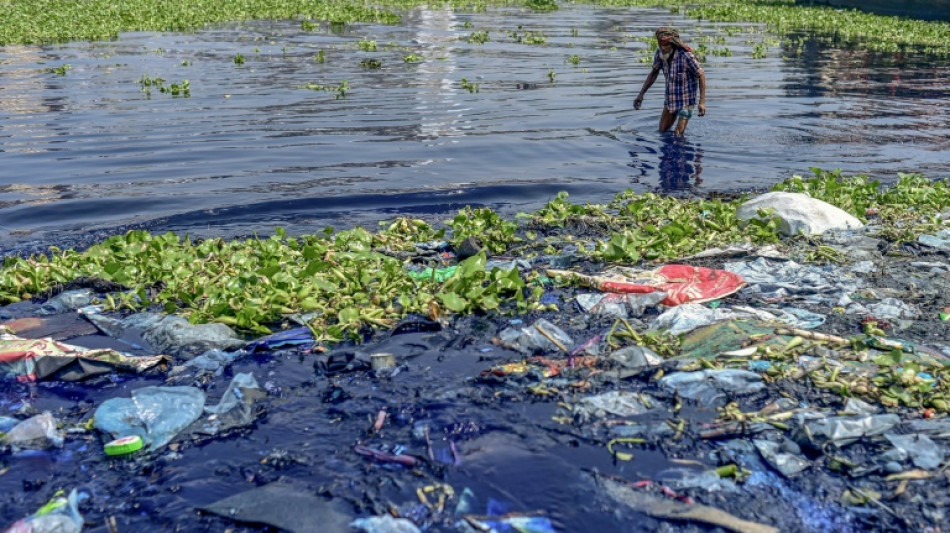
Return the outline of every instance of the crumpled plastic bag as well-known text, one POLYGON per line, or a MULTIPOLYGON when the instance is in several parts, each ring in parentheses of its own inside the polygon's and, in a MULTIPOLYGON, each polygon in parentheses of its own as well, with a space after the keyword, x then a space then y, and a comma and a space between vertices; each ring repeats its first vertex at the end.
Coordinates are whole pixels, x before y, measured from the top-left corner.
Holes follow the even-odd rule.
POLYGON ((795 415, 797 420, 807 429, 806 435, 810 436, 810 440, 819 447, 829 441, 839 448, 849 445, 863 438, 883 434, 901 422, 900 416, 896 414, 889 414, 854 416, 819 417, 807 416, 803 412, 795 415))
POLYGON ((147 356, 135 356, 109 349, 89 349, 60 342, 50 338, 28 339, 0 331, 0 373, 21 382, 41 381, 46 380, 80 381, 118 370, 141 373, 158 365, 167 359, 165 355, 147 356))
POLYGON ((247 354, 245 350, 240 350, 232 352, 227 352, 217 349, 213 349, 205 352, 199 356, 186 362, 182 365, 175 365, 168 373, 169 377, 178 380, 184 375, 190 375, 189 372, 194 370, 194 378, 198 379, 208 375, 219 376, 224 372, 224 370, 240 357, 247 354))
POLYGON ((7 433, 2 438, 2 442, 11 446, 15 449, 44 449, 52 447, 62 447, 64 443, 64 435, 57 427, 57 421, 50 412, 45 412, 18 423, 7 433))
POLYGON ((262 337, 248 344, 245 349, 251 353, 262 351, 268 351, 290 346, 306 345, 315 343, 313 332, 310 328, 306 326, 305 326, 282 331, 262 337))
POLYGON ((46 301, 37 312, 39 316, 58 314, 77 310, 90 304, 94 300, 95 294, 87 288, 64 292, 46 301))
POLYGON ((875 303, 864 305, 867 312, 877 318, 890 320, 901 319, 915 319, 919 317, 921 313, 917 307, 895 298, 884 298, 875 303))
POLYGON ((568 351, 574 344, 574 340, 564 331, 546 319, 540 319, 530 326, 521 328, 507 328, 500 333, 498 337, 501 345, 507 348, 515 350, 527 355, 541 354, 559 351, 568 351))
POLYGON ((642 294, 626 294, 602 293, 580 294, 576 296, 577 303, 585 313, 608 316, 619 318, 636 317, 642 317, 647 308, 656 306, 667 297, 667 293, 660 291, 642 294))
POLYGON ((628 346, 611 352, 606 359, 612 362, 623 368, 636 370, 658 366, 663 362, 662 358, 652 350, 646 347, 636 346, 628 346))
POLYGON ((105 334, 118 339, 127 329, 134 328, 140 330, 142 338, 159 352, 179 356, 191 353, 196 354, 215 348, 226 350, 242 348, 246 343, 228 326, 220 323, 192 324, 186 319, 180 316, 155 313, 138 313, 123 319, 117 319, 97 314, 87 314, 83 315, 105 334))
POLYGON ((724 269, 742 276, 747 284, 746 293, 768 301, 777 301, 792 297, 804 299, 812 303, 823 303, 836 305, 839 299, 856 291, 861 285, 861 281, 845 270, 833 267, 822 267, 811 265, 804 265, 791 261, 776 261, 758 257, 755 261, 725 263, 724 269))
POLYGON ((897 435, 888 433, 884 435, 887 440, 899 450, 907 454, 916 467, 926 470, 932 470, 938 468, 943 461, 945 456, 945 451, 931 439, 927 436, 923 434, 917 434, 897 435))
POLYGON ((778 320, 796 328, 809 330, 816 328, 825 322, 826 316, 799 308, 788 307, 780 309, 780 313, 777 317, 778 320))
POLYGON ((728 395, 750 394, 759 391, 764 387, 762 375, 750 371, 735 369, 708 369, 700 371, 672 373, 658 380, 661 387, 677 391, 681 397, 707 404, 717 403, 728 395))
POLYGON ((30 516, 21 519, 14 523, 6 529, 4 533, 78 533, 82 531, 84 524, 84 520, 78 509, 79 504, 90 496, 86 493, 72 489, 67 497, 62 490, 58 491, 50 501, 45 504, 30 516))
POLYGON ((694 468, 675 467, 663 470, 653 475, 653 480, 676 491, 688 489, 701 488, 709 492, 722 491, 732 492, 738 489, 734 481, 722 477, 714 469, 698 470, 694 468))
POLYGON ((703 305, 688 303, 670 309, 656 317, 650 325, 651 330, 664 330, 671 335, 678 335, 690 332, 700 327, 720 322, 746 318, 755 318, 761 320, 768 320, 776 318, 772 314, 764 311, 749 308, 737 309, 730 309, 720 308, 712 309, 703 305))
POLYGON ((624 391, 611 391, 600 395, 585 397, 578 401, 574 408, 574 412, 583 423, 593 418, 604 418, 608 416, 625 417, 644 414, 650 410, 654 403, 648 395, 624 391))
POLYGON ((139 435, 148 450, 156 450, 169 442, 180 432, 201 416, 205 402, 205 394, 199 389, 192 387, 161 387, 152 386, 140 388, 132 392, 131 398, 113 398, 105 401, 94 412, 94 427, 117 438, 139 435))
POLYGON ((757 439, 753 439, 753 443, 767 463, 787 478, 800 473, 811 466, 811 462, 794 454, 781 451, 782 443, 778 442, 757 439))
POLYGON ((266 396, 265 392, 261 389, 252 373, 239 373, 234 376, 218 404, 214 406, 205 406, 203 411, 210 416, 196 421, 192 428, 194 432, 209 435, 215 435, 235 428, 248 426, 253 423, 256 417, 254 406, 257 400, 266 396))
POLYGON ((350 523, 350 526, 366 533, 421 533, 421 530, 410 520, 403 518, 396 518, 389 515, 381 515, 372 517, 356 519, 350 523))

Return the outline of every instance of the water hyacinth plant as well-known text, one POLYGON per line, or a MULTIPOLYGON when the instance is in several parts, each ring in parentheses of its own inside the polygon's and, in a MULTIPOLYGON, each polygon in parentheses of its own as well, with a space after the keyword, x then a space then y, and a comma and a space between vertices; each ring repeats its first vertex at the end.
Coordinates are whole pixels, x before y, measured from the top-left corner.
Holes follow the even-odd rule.
MULTIPOLYGON (((394 11, 427 4, 422 0, 383 0, 371 3, 359 0, 86 0, 80 3, 67 0, 18 0, 4 3, 4 16, 0 18, 0 45, 53 43, 75 40, 109 40, 117 38, 120 32, 139 31, 193 31, 211 23, 251 19, 301 20, 301 28, 308 32, 318 28, 317 21, 326 21, 330 31, 341 32, 349 22, 399 23, 400 17, 394 11)), ((769 31, 782 35, 793 35, 802 31, 812 31, 831 36, 836 41, 877 51, 892 52, 907 48, 944 56, 950 55, 950 23, 876 15, 856 10, 798 4, 793 0, 715 0, 687 5, 671 0, 591 0, 594 4, 616 7, 664 7, 685 16, 720 22, 753 22, 765 24, 769 31)), ((446 0, 443 4, 469 11, 513 4, 507 0, 481 0, 477 2, 446 0)), ((554 0, 524 0, 520 5, 540 11, 557 9, 554 0)), ((512 35, 521 42, 543 44, 546 39, 542 34, 512 35)), ((731 28, 723 26, 719 30, 728 34, 731 28)))
MULTIPOLYGON (((388 328, 407 313, 437 315, 491 311, 519 313, 540 308, 541 288, 515 270, 485 269, 487 255, 528 256, 559 253, 566 244, 592 259, 609 263, 642 264, 670 261, 713 247, 743 242, 768 243, 779 241, 777 223, 764 213, 762 219, 741 226, 735 213, 745 198, 688 200, 625 191, 603 206, 572 204, 564 192, 537 211, 520 215, 518 221, 505 220, 492 209, 466 207, 440 229, 423 220, 398 218, 374 234, 360 227, 338 232, 330 228, 317 235, 290 236, 282 229, 265 238, 196 240, 170 233, 155 235, 139 230, 115 236, 84 251, 50 248, 49 253, 27 257, 7 257, 0 268, 0 305, 44 294, 55 286, 80 278, 96 278, 120 284, 127 289, 108 296, 109 308, 141 309, 152 306, 188 317, 194 323, 221 322, 251 333, 266 333, 287 314, 310 313, 310 324, 321 341, 357 340, 370 328, 388 328), (447 238, 455 246, 473 238, 484 251, 464 261, 452 276, 443 280, 413 277, 397 252, 413 251, 415 243, 447 238)), ((773 189, 806 193, 866 219, 865 213, 876 213, 882 237, 900 243, 941 227, 937 214, 950 207, 950 182, 929 180, 920 175, 903 175, 889 188, 864 176, 843 177, 840 172, 817 170, 812 178, 793 177, 773 189)))
POLYGON ((793 0, 714 0, 686 5, 668 0, 591 0, 593 4, 609 6, 633 6, 678 8, 684 16, 718 22, 751 22, 764 23, 769 31, 783 36, 805 31, 811 31, 831 36, 837 41, 880 52, 894 52, 903 49, 912 49, 942 56, 950 55, 950 23, 939 21, 922 21, 909 18, 878 15, 857 10, 818 5, 804 5, 793 0))

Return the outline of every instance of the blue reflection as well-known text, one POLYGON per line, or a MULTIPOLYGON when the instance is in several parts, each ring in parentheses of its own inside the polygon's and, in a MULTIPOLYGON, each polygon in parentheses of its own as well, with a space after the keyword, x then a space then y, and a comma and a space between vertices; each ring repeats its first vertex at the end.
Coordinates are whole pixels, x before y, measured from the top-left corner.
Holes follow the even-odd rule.
POLYGON ((660 159, 658 167, 659 177, 659 187, 662 192, 669 192, 693 189, 701 184, 702 160, 703 152, 699 144, 694 144, 688 141, 686 137, 675 136, 671 131, 661 133, 660 159))
POLYGON ((653 140, 637 137, 634 145, 629 152, 632 161, 627 165, 640 171, 638 176, 633 179, 636 183, 652 177, 655 168, 658 175, 658 192, 670 193, 684 191, 693 191, 703 182, 701 177, 703 152, 701 145, 690 142, 687 137, 677 137, 671 132, 661 132, 659 136, 659 149, 656 148, 653 140))

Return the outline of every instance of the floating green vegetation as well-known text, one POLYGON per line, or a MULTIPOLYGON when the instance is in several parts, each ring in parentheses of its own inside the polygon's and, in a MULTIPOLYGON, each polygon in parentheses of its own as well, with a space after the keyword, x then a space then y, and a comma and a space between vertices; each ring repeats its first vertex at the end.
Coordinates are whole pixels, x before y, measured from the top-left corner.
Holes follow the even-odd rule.
POLYGON ((477 83, 469 82, 466 78, 462 78, 459 85, 470 93, 478 93, 480 89, 480 85, 477 83))
POLYGON ((150 77, 143 74, 141 78, 139 79, 139 83, 143 90, 154 86, 159 87, 163 84, 165 80, 160 77, 150 77))
POLYGON ((144 75, 139 79, 139 84, 142 92, 150 97, 153 87, 162 93, 169 94, 174 97, 190 97, 190 84, 188 80, 184 80, 179 83, 173 83, 170 85, 165 85, 166 80, 160 77, 151 77, 144 75))
POLYGON ((570 56, 565 60, 565 63, 568 63, 576 66, 580 64, 580 58, 577 54, 570 56))
POLYGON ((403 61, 407 63, 411 63, 420 62, 424 60, 423 56, 412 53, 403 56, 403 61))
POLYGON ((378 59, 362 59, 359 64, 362 68, 373 69, 378 69, 382 68, 382 61, 378 59))
POLYGON ((0 19, 0 46, 15 44, 36 44, 84 40, 114 40, 121 32, 142 31, 192 31, 203 27, 210 23, 256 19, 289 20, 295 19, 328 21, 331 28, 343 29, 348 22, 367 22, 394 24, 400 22, 400 17, 384 7, 403 8, 423 4, 422 0, 395 0, 372 3, 358 0, 85 0, 78 2, 71 0, 18 0, 2 2, 4 15, 0 19))
MULTIPOLYGON (((113 40, 123 31, 191 31, 216 22, 259 19, 286 20, 300 19, 303 31, 315 31, 319 26, 318 21, 326 21, 331 32, 344 32, 347 23, 364 22, 396 24, 401 18, 393 11, 426 4, 425 0, 383 0, 376 2, 357 0, 94 0, 18 0, 3 2, 4 13, 0 20, 0 46, 14 44, 36 44, 82 40, 113 40)), ((793 0, 715 0, 683 6, 674 0, 591 0, 595 4, 610 6, 636 6, 665 7, 687 16, 715 21, 764 23, 771 31, 784 35, 810 30, 834 36, 837 40, 880 51, 896 51, 902 48, 922 48, 926 51, 945 55, 950 54, 950 23, 925 21, 875 15, 854 10, 817 6, 796 5, 793 0)), ((506 0, 481 0, 474 4, 467 0, 448 0, 440 3, 468 11, 483 10, 491 5, 506 6, 514 3, 506 0)), ((555 0, 526 0, 521 3, 532 10, 550 10, 558 8, 555 0)), ((728 35, 749 31, 749 27, 723 26, 719 30, 728 35)), ((571 28, 572 35, 576 36, 576 28, 571 28)))
POLYGON ((483 44, 490 41, 490 36, 489 32, 485 31, 475 31, 470 34, 467 39, 468 42, 474 44, 483 44))
MULTIPOLYGON (((762 220, 741 225, 735 214, 743 200, 680 199, 624 191, 607 204, 573 205, 562 192, 536 212, 519 215, 519 222, 504 219, 492 209, 466 207, 440 229, 423 220, 400 218, 384 224, 376 234, 359 227, 338 232, 330 228, 319 234, 291 237, 278 228, 273 236, 227 241, 220 239, 195 240, 170 233, 155 235, 140 230, 113 237, 84 251, 50 248, 49 253, 25 257, 7 256, 0 267, 0 305, 28 299, 79 278, 107 279, 128 289, 109 295, 106 305, 111 309, 159 308, 188 317, 194 323, 221 322, 250 333, 267 333, 288 315, 306 312, 319 341, 358 339, 372 328, 388 328, 409 312, 433 315, 492 311, 518 313, 540 308, 541 288, 528 277, 522 278, 518 270, 485 269, 486 254, 528 257, 538 254, 558 254, 568 245, 595 260, 630 264, 675 260, 715 246, 745 242, 768 243, 779 240, 776 221, 762 212, 762 220), (484 251, 464 261, 448 279, 411 276, 407 267, 416 243, 448 238, 455 247, 473 239, 484 251)), ((950 182, 932 181, 918 175, 900 175, 898 182, 887 188, 865 176, 843 177, 840 172, 815 169, 813 178, 794 177, 776 186, 773 190, 804 192, 866 219, 872 212, 880 224, 880 235, 896 243, 914 240, 916 236, 942 227, 938 214, 950 206, 950 182)))
POLYGON ((241 54, 239 53, 234 56, 233 60, 234 64, 238 65, 242 65, 245 64, 245 57, 241 54))
MULTIPOLYGON (((853 9, 844 9, 826 6, 797 5, 794 0, 712 0, 688 5, 680 10, 685 16, 706 20, 722 22, 743 22, 764 23, 769 30, 780 35, 794 34, 803 31, 812 31, 833 36, 836 41, 851 44, 875 51, 894 52, 906 48, 942 55, 950 55, 950 23, 939 21, 924 21, 907 18, 877 15, 853 9)), ((611 6, 678 7, 682 3, 669 0, 591 0, 593 4, 611 6)), ((720 31, 729 35, 750 30, 746 28, 721 27, 720 31)))
POLYGON ((537 11, 554 11, 558 9, 558 6, 556 0, 525 0, 524 4, 528 8, 537 11))
POLYGON ((315 91, 328 92, 336 92, 335 99, 344 99, 349 89, 348 81, 344 79, 337 86, 319 84, 310 82, 300 87, 303 88, 315 91))
POLYGON ((57 67, 51 67, 46 70, 47 72, 56 74, 61 76, 65 76, 68 71, 72 69, 72 66, 69 64, 65 64, 57 67))
POLYGON ((879 181, 870 179, 862 175, 844 178, 839 170, 829 171, 812 167, 814 176, 808 179, 796 176, 775 186, 773 190, 807 193, 813 197, 839 207, 867 223, 870 213, 882 224, 882 236, 896 243, 913 242, 922 233, 935 233, 944 227, 938 215, 950 205, 950 183, 946 180, 933 181, 917 174, 898 173, 898 183, 890 187, 883 187, 879 181))
POLYGON ((358 49, 362 51, 369 52, 377 52, 378 48, 377 42, 374 40, 362 38, 357 44, 358 49))
POLYGON ((517 30, 508 32, 509 37, 515 41, 513 42, 535 45, 544 45, 548 40, 542 31, 534 31, 524 30, 522 25, 519 25, 517 30))
POLYGON ((190 97, 190 83, 188 80, 184 80, 179 83, 173 83, 168 86, 160 86, 160 92, 169 94, 175 97, 181 96, 182 97, 190 97))

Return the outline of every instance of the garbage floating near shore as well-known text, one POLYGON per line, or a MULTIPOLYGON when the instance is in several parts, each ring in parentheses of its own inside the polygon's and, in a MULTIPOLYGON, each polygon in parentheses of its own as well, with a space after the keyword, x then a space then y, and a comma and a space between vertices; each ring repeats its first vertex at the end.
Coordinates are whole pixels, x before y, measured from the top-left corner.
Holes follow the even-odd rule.
MULTIPOLYGON (((950 429, 950 330, 940 315, 950 309, 946 280, 928 277, 935 264, 950 267, 940 249, 894 238, 884 223, 871 219, 864 226, 805 237, 776 237, 767 259, 756 246, 699 253, 694 265, 658 259, 611 271, 596 254, 568 263, 561 254, 529 253, 516 262, 477 250, 465 260, 449 253, 459 240, 438 248, 442 271, 410 275, 400 260, 372 251, 370 233, 351 233, 351 262, 313 266, 314 285, 296 284, 298 303, 343 292, 349 303, 310 314, 291 307, 265 321, 192 324, 190 318, 220 319, 231 315, 205 315, 198 301, 167 306, 157 294, 94 291, 50 314, 49 298, 22 298, 3 307, 2 361, 12 370, 1 400, 5 477, 31 488, 14 518, 39 523, 42 501, 58 501, 48 515, 71 524, 146 524, 166 518, 161 507, 150 518, 132 510, 142 497, 203 513, 175 518, 181 526, 221 527, 265 525, 291 531, 310 531, 313 520, 365 531, 565 531, 580 521, 618 532, 633 519, 647 530, 662 522, 761 532, 934 527, 942 521, 950 429), (895 244, 872 268, 850 268, 859 243, 870 237, 895 244), (75 497, 54 496, 51 485, 80 487, 75 497), (51 335, 35 339, 16 335, 16 328, 51 335), (34 463, 53 484, 28 473, 34 463), (77 328, 76 315, 98 329, 77 328), (128 347, 132 353, 85 345, 128 347), (564 509, 584 497, 589 505, 564 509)), ((406 249, 433 239, 389 240, 388 245, 406 249)), ((10 261, 0 275, 8 279, 29 260, 10 261)), ((268 240, 276 251, 288 236, 268 240)))

